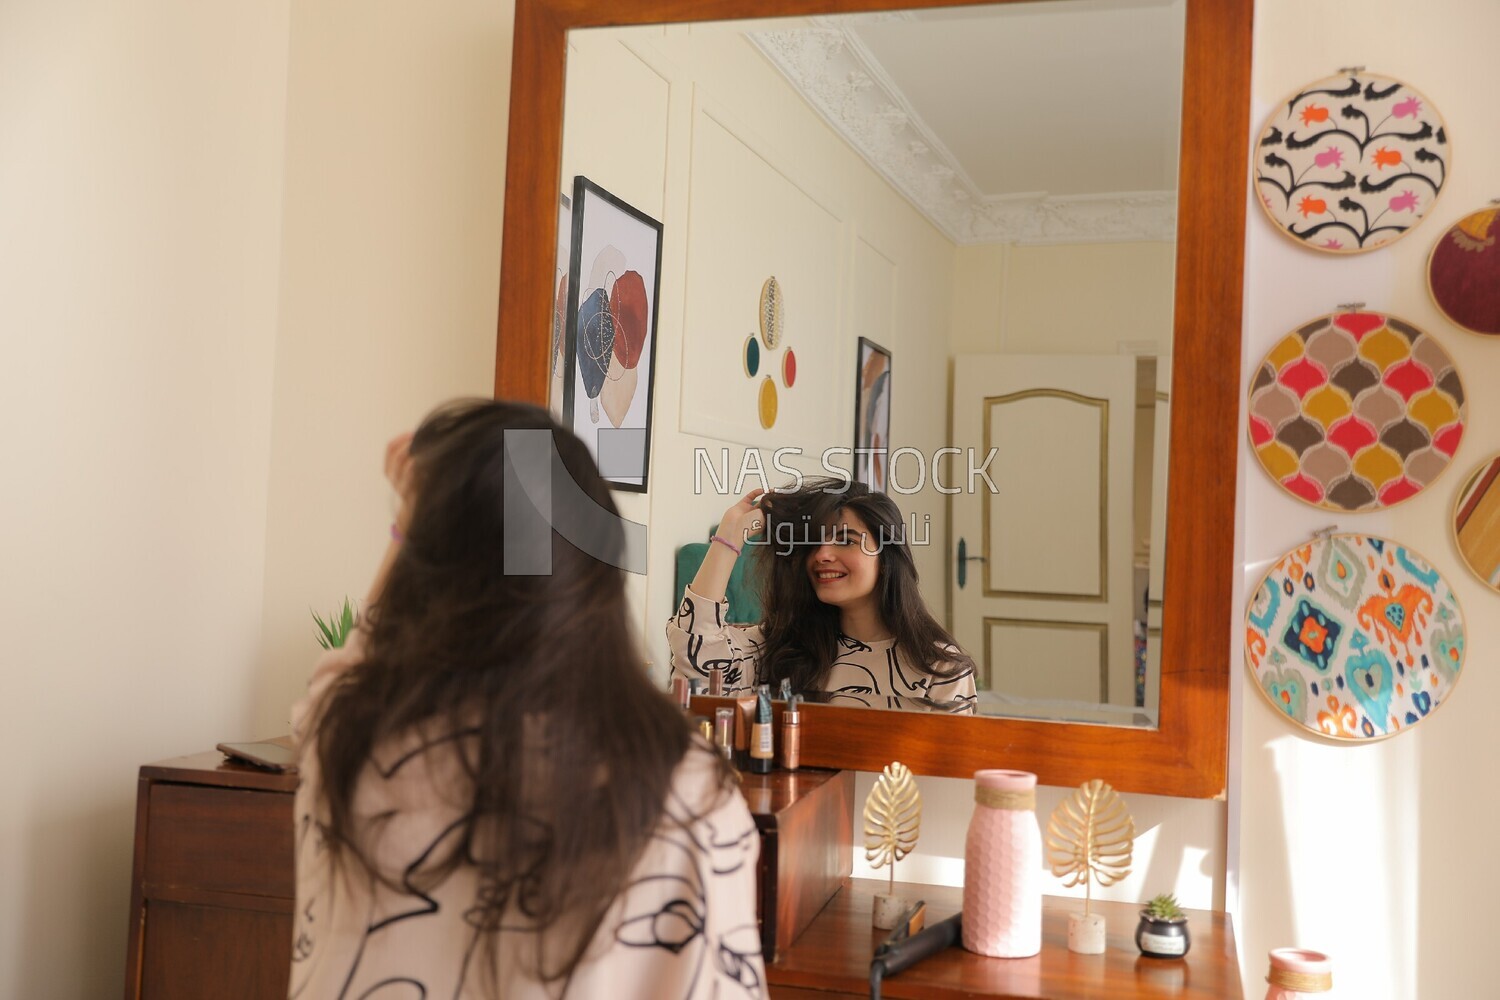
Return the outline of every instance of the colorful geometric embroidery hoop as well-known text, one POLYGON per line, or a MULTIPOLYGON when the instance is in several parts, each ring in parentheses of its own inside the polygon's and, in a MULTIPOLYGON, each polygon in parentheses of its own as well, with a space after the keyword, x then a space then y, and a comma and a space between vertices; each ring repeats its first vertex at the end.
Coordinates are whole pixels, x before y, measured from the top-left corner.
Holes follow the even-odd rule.
POLYGON ((1500 591, 1500 455, 1492 455, 1471 472, 1464 482, 1455 501, 1451 521, 1455 545, 1468 569, 1490 588, 1500 591))
POLYGON ((1455 594, 1440 573, 1421 555, 1395 541, 1368 535, 1334 534, 1300 545, 1277 561, 1252 592, 1246 615, 1246 666, 1254 684, 1275 710, 1297 726, 1332 740, 1365 743, 1398 734, 1426 719, 1450 698, 1463 669, 1466 640, 1464 618, 1455 594))
POLYGON ((1399 80, 1358 70, 1315 81, 1278 104, 1262 129, 1255 151, 1255 183, 1257 198, 1276 227, 1305 247, 1338 254, 1360 253, 1386 246, 1416 226, 1428 214, 1445 183, 1452 157, 1444 121, 1426 97, 1399 80))
POLYGON ((753 333, 747 336, 742 352, 742 363, 743 369, 748 377, 753 379, 758 373, 760 364, 760 345, 753 333))
POLYGON ((775 423, 778 411, 778 397, 775 383, 769 375, 763 378, 758 393, 758 412, 760 421, 763 428, 770 429, 775 423))
POLYGON ((1343 512, 1374 511, 1401 503, 1432 484, 1450 464, 1463 435, 1467 418, 1466 394, 1454 362, 1436 339, 1406 322, 1382 313, 1363 311, 1331 314, 1312 321, 1281 339, 1261 361, 1249 388, 1248 429, 1252 450, 1267 474, 1289 494, 1316 507, 1343 512))
POLYGON ((1450 322, 1466 331, 1483 336, 1500 336, 1500 249, 1496 249, 1497 221, 1500 209, 1492 207, 1468 215, 1448 229, 1434 245, 1429 257, 1427 271, 1428 290, 1435 305, 1450 322))

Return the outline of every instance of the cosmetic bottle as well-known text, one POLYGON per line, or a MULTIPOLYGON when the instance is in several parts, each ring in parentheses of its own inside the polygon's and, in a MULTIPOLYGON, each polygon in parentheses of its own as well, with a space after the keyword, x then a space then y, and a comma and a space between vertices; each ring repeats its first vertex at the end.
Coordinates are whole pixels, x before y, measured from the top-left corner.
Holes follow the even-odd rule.
POLYGON ((757 698, 753 695, 742 695, 735 698, 734 761, 736 767, 742 770, 749 770, 750 760, 749 752, 752 728, 757 710, 757 698))
POLYGON ((781 719, 779 757, 781 767, 789 771, 796 771, 800 765, 800 696, 792 695, 788 700, 781 719))
POLYGON ((674 675, 671 680, 673 701, 686 712, 690 705, 690 686, 686 677, 674 675))
POLYGON ((712 720, 705 716, 695 716, 692 720, 694 726, 709 745, 713 745, 713 728, 714 724, 712 720))
POLYGON ((708 694, 711 696, 720 697, 724 695, 724 686, 725 672, 724 668, 714 668, 709 672, 708 689, 708 694))
POLYGON ((790 678, 783 678, 780 683, 779 698, 784 702, 789 702, 792 695, 790 678))
POLYGON ((769 685, 763 684, 757 688, 755 724, 752 726, 749 750, 750 755, 749 770, 756 774, 766 774, 771 771, 774 757, 774 741, 772 707, 769 685))
POLYGON ((735 713, 733 709, 726 707, 721 707, 716 710, 714 722, 713 739, 713 744, 720 754, 727 760, 732 760, 734 755, 734 723, 735 713))

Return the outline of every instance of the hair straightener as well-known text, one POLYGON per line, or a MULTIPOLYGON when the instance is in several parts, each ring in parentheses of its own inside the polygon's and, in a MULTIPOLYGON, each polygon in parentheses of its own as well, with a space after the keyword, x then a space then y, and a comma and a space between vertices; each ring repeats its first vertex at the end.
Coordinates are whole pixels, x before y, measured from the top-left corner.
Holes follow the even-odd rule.
POLYGON ((918 902, 904 914, 892 935, 878 947, 871 961, 870 978, 870 1000, 880 1000, 883 980, 938 952, 961 942, 961 912, 921 930, 925 914, 925 903, 918 902))

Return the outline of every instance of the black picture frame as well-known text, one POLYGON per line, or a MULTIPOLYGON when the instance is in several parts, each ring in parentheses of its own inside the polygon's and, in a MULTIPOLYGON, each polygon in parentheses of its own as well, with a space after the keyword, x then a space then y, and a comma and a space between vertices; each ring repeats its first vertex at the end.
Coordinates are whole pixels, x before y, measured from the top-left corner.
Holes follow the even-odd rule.
POLYGON ((868 338, 860 336, 856 353, 853 478, 875 491, 888 492, 890 448, 890 399, 892 376, 892 353, 868 338), (883 357, 883 369, 866 385, 865 369, 868 360, 876 356, 883 357))
POLYGON ((574 178, 572 201, 572 225, 566 313, 565 375, 563 382, 563 423, 584 439, 611 488, 630 492, 647 493, 649 480, 663 225, 583 175, 574 178), (618 317, 632 317, 642 336, 635 351, 616 349, 618 317), (635 315, 644 304, 645 318, 635 315))

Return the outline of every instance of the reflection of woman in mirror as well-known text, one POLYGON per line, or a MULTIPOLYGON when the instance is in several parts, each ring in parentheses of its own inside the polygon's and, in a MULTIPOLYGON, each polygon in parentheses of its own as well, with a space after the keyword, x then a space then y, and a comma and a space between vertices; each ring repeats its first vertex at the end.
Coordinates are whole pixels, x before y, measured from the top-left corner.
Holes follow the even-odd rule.
POLYGON ((391 540, 364 619, 345 644, 319 661, 306 697, 292 710, 301 778, 295 801, 297 894, 290 998, 385 996, 551 998, 559 995, 657 1000, 764 997, 766 988, 755 911, 757 831, 727 769, 645 674, 629 626, 619 560, 624 538, 618 517, 607 520, 586 554, 554 532, 551 576, 504 573, 507 470, 506 433, 525 429, 548 436, 579 500, 615 514, 615 506, 583 443, 536 407, 485 400, 446 405, 387 447, 386 472, 400 500, 391 540))
POLYGON ((818 479, 787 493, 750 492, 727 510, 702 565, 667 626, 673 673, 691 678, 722 670, 726 694, 767 683, 775 692, 786 679, 795 693, 825 693, 830 703, 890 707, 924 707, 940 711, 973 713, 977 701, 972 662, 930 613, 921 597, 901 511, 886 495, 840 479, 818 479), (726 587, 736 560, 757 551, 765 621, 749 628, 727 625, 726 587))

